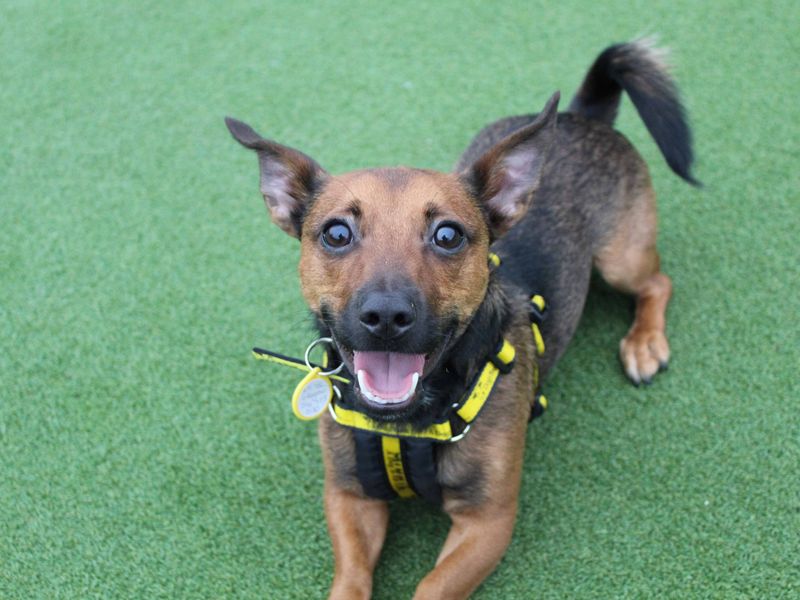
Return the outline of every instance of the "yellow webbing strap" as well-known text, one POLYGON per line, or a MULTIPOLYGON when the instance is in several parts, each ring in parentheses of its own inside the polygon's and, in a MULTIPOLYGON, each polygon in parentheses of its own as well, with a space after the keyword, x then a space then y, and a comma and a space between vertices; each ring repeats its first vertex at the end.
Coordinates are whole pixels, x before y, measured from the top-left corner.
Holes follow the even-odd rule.
POLYGON ((503 343, 501 347, 496 356, 500 361, 506 365, 512 363, 515 357, 516 352, 512 344, 503 338, 503 343))
MULTIPOLYGON (((531 327, 533 335, 537 353, 540 357, 545 353, 545 344, 538 323, 532 322, 531 327)), ((537 294, 531 298, 531 303, 538 308, 539 312, 542 313, 545 309, 545 301, 543 297, 537 294)))
POLYGON ((403 465, 400 439, 388 436, 381 436, 381 443, 385 469, 390 485, 400 498, 411 498, 416 496, 408 481, 403 465))
POLYGON ((533 334, 536 347, 537 354, 540 356, 544 354, 545 350, 545 344, 541 333, 539 328, 537 324, 533 323, 531 326, 533 334))
MULTIPOLYGON (((453 436, 452 428, 449 422, 435 423, 422 430, 415 430, 409 427, 399 427, 395 425, 387 425, 374 421, 362 413, 354 410, 344 408, 336 403, 331 403, 332 415, 337 423, 349 427, 368 431, 390 437, 407 437, 429 439, 440 441, 449 441, 453 436)), ((456 412, 463 421, 468 424, 475 419, 493 391, 500 370, 490 359, 484 366, 467 398, 456 412)), ((501 348, 496 355, 497 360, 508 366, 513 362, 516 353, 512 344, 504 339, 501 348)))
POLYGON ((492 390, 499 374, 499 369, 489 361, 484 367, 477 381, 465 403, 456 412, 465 422, 469 423, 473 421, 481 409, 492 390))
MULTIPOLYGON (((285 366, 291 367, 305 372, 309 372, 307 365, 301 361, 259 348, 253 348, 252 353, 256 359, 271 362, 285 366)), ((338 375, 329 375, 329 378, 343 383, 350 384, 350 379, 338 375)))
MULTIPOLYGON (((491 361, 487 361, 480 374, 467 399, 457 411, 457 413, 466 423, 470 423, 475 419, 493 390, 497 378, 500 372, 498 368, 491 361)), ((514 360, 515 354, 515 349, 505 338, 501 348, 496 357, 505 364, 509 364, 514 360)))
POLYGON ((450 440, 453 435, 449 421, 442 423, 436 423, 422 430, 415 430, 409 427, 399 427, 395 425, 387 425, 374 421, 365 415, 357 411, 344 408, 335 403, 331 403, 334 418, 337 423, 349 427, 369 431, 391 437, 408 437, 446 441, 450 440))

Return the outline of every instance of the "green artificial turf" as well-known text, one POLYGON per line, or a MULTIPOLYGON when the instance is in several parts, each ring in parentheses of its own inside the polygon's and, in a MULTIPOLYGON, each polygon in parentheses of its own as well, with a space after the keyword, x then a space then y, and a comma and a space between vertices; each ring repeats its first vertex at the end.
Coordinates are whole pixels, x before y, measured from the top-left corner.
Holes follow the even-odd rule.
MULTIPOLYGON (((800 221, 799 3, 790 0, 769 2, 461 2, 130 2, 5 0, 0 12, 0 598, 307 598, 324 596, 333 562, 321 507, 321 467, 315 427, 293 419, 288 400, 299 373, 253 361, 248 349, 256 343, 298 355, 312 337, 296 278, 297 244, 270 224, 257 190, 256 160, 232 141, 221 120, 226 113, 244 119, 272 138, 306 151, 332 172, 395 163, 447 170, 480 126, 500 116, 537 111, 556 88, 568 100, 595 55, 608 44, 655 32, 673 51, 674 68, 695 129, 700 192, 671 175, 627 99, 617 123, 650 163, 660 200, 662 265, 676 285, 667 328, 673 351, 672 367, 649 388, 636 389, 623 378, 615 351, 631 317, 626 300, 602 288, 593 291, 578 336, 546 386, 552 409, 530 428, 519 519, 509 553, 475 598, 797 598, 800 593, 800 437, 797 231, 800 221)), ((376 576, 375 598, 407 598, 432 564, 448 527, 447 518, 419 503, 394 504, 390 532, 376 576)))

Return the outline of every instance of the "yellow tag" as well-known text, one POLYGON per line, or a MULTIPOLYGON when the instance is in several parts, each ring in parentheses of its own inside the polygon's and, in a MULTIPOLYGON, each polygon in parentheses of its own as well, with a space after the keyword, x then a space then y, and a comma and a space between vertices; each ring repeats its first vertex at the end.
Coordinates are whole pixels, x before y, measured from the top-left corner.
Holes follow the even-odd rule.
POLYGON ((304 421, 316 419, 325 411, 333 395, 333 388, 329 378, 319 375, 321 369, 317 366, 305 376, 297 386, 294 391, 292 399, 292 410, 296 417, 304 421))

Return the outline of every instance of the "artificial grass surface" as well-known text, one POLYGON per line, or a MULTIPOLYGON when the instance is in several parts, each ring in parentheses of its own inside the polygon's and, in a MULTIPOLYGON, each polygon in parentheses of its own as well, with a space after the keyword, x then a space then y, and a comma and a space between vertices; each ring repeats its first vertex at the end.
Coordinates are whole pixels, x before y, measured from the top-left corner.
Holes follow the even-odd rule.
MULTIPOLYGON (((296 422, 287 403, 297 375, 250 359, 253 343, 299 354, 311 337, 296 278, 297 245, 269 223, 257 190, 256 161, 231 140, 221 121, 225 113, 243 118, 274 139, 299 147, 334 172, 387 163, 448 169, 479 127, 500 116, 536 111, 558 87, 567 101, 596 54, 609 43, 656 31, 674 51, 675 71, 692 119, 704 191, 695 192, 670 173, 627 100, 617 124, 648 159, 660 197, 663 267, 676 283, 668 330, 673 352, 671 370, 647 390, 630 387, 617 364, 616 347, 631 318, 625 300, 603 289, 595 290, 575 342, 546 386, 552 409, 530 429, 520 515, 511 550, 475 598, 797 597, 800 590, 800 416, 798 412, 798 139, 800 124, 796 2, 427 3, 271 3, 235 1, 216 5, 187 2, 4 2, 0 10, 0 465, 0 598, 306 598, 325 595, 333 565, 321 508, 321 466, 314 427, 296 422)), ((390 533, 376 577, 375 598, 408 597, 432 564, 449 525, 445 517, 419 503, 394 505, 390 533)))

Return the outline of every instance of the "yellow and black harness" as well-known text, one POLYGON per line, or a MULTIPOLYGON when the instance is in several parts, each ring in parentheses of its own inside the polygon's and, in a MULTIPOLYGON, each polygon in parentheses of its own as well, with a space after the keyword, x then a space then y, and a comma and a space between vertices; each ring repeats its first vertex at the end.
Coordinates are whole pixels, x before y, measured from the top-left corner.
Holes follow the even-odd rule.
MULTIPOLYGON (((356 453, 356 474, 366 494, 373 498, 384 499, 421 497, 435 504, 441 503, 441 489, 437 480, 436 449, 438 445, 457 442, 468 434, 472 424, 479 415, 496 386, 500 376, 513 370, 516 351, 509 341, 501 339, 476 376, 460 401, 452 405, 441 419, 421 429, 377 422, 360 412, 344 405, 337 385, 332 385, 335 395, 326 406, 335 423, 353 430, 356 453)), ((546 305, 543 296, 534 295, 530 301, 529 313, 536 351, 539 356, 544 354, 545 346, 540 327, 545 314, 546 305)), ((316 365, 308 361, 308 351, 304 361, 255 347, 252 352, 256 358, 318 373, 325 365, 316 365)), ((547 400, 539 390, 538 364, 534 361, 534 394, 529 421, 540 416, 547 407, 547 400)), ((331 372, 325 376, 344 385, 353 384, 349 378, 331 372)), ((490 260, 495 267, 500 264, 496 254, 490 254, 490 260)), ((326 364, 331 360, 326 354, 326 364)))

